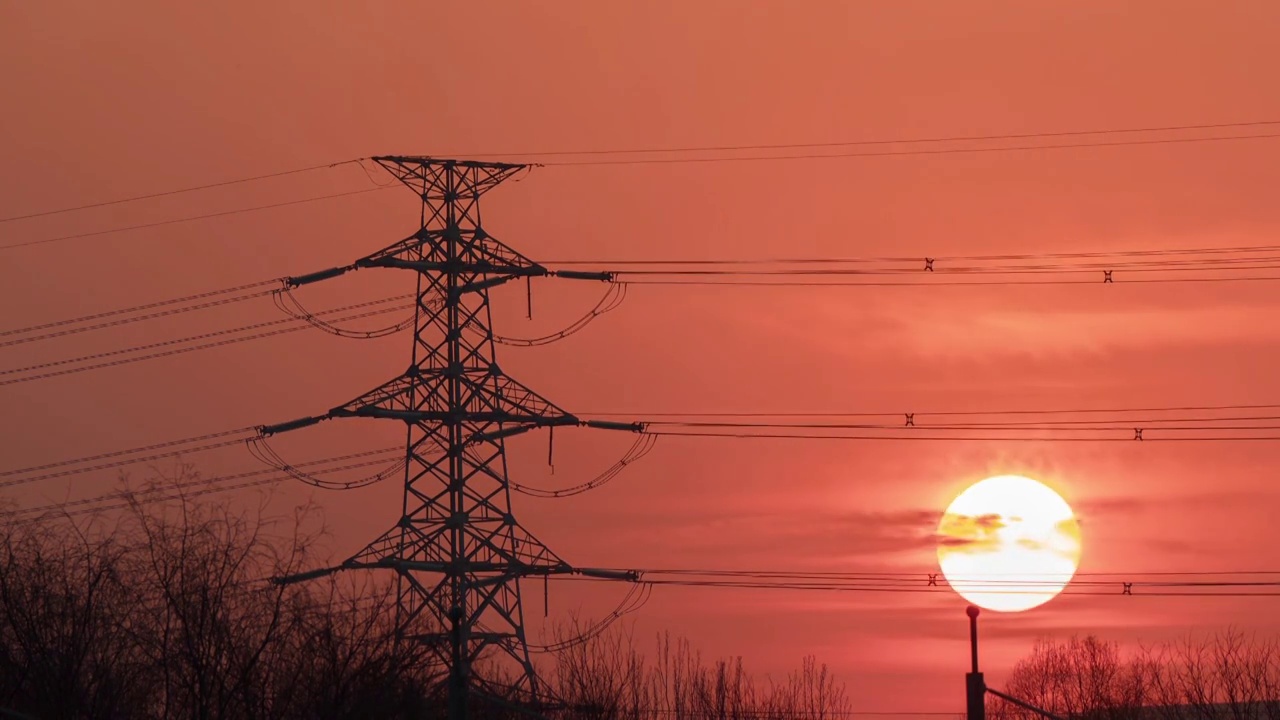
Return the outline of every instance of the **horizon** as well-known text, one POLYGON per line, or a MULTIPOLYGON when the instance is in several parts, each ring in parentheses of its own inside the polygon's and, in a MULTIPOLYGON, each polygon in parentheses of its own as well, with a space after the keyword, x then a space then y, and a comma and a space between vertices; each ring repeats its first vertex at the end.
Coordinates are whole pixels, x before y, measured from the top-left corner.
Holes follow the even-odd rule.
MULTIPOLYGON (((1228 629, 1275 636, 1274 590, 1227 587, 1247 572, 1280 584, 1269 543, 1280 455, 1277 296, 1280 96, 1263 91, 1280 62, 1280 4, 1268 2, 1029 5, 1018 3, 597 3, 338 6, 234 2, 197 9, 143 0, 127 4, 0 4, 0 51, 8 82, 0 221, 0 334, 0 434, 0 500, 21 508, 55 507, 118 490, 118 470, 137 482, 184 461, 209 479, 266 468, 239 444, 71 476, 41 465, 321 415, 402 374, 410 363, 413 279, 405 271, 367 267, 291 289, 295 314, 351 308, 326 317, 372 339, 334 337, 317 329, 173 354, 181 339, 289 318, 270 304, 274 281, 345 266, 411 236, 422 227, 422 201, 374 159, 384 153, 530 164, 483 195, 484 232, 518 254, 564 275, 513 280, 488 291, 500 370, 576 418, 646 425, 640 436, 614 427, 542 428, 505 440, 508 479, 537 495, 609 476, 571 497, 510 497, 518 525, 575 568, 648 571, 653 595, 628 620, 642 640, 669 630, 708 657, 740 657, 753 675, 783 677, 809 655, 830 666, 859 712, 962 714, 969 657, 965 597, 937 585, 943 514, 964 489, 990 476, 1025 475, 1051 487, 1074 513, 1073 574, 1060 595, 1023 612, 982 611, 982 668, 996 689, 1039 640, 1092 636, 1130 648, 1228 629), (37 327, 90 315, 257 283, 218 297, 261 296, 84 333, 37 327), (665 569, 797 575, 699 586, 665 569), (835 573, 837 588, 797 589, 835 573), (616 272, 607 283, 572 273, 616 272)), ((322 545, 334 565, 360 551, 400 519, 404 470, 361 488, 323 489, 293 480, 256 488, 210 483, 249 508, 269 486, 271 513, 314 502, 331 531, 322 545)), ((260 446, 289 465, 383 448, 404 449, 401 425, 340 417, 272 435, 260 446)), ((521 594, 530 642, 573 613, 602 618, 626 596, 620 583, 525 580, 521 594)), ((985 534, 954 535, 957 552, 979 552, 985 534)), ((1058 540, 1035 537, 1024 561, 1058 540)), ((386 468, 372 463, 337 482, 386 468)))

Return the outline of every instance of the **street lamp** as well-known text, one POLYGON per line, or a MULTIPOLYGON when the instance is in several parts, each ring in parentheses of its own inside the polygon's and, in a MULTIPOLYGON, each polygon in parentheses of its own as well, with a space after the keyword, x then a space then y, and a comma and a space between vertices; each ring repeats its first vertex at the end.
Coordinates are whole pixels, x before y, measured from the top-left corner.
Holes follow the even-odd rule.
POLYGON ((1002 692, 986 686, 983 675, 979 670, 977 635, 977 621, 980 611, 978 607, 970 605, 965 609, 969 620, 971 655, 971 671, 966 674, 966 698, 967 720, 985 720, 985 694, 992 694, 1010 703, 1035 713, 1049 720, 1064 720, 1063 718, 1002 692))

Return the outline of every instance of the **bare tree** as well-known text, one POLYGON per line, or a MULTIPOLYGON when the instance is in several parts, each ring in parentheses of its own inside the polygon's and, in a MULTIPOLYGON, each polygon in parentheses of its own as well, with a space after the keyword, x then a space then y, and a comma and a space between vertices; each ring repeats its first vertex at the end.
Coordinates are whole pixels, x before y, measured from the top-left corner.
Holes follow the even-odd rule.
POLYGON ((254 718, 273 719, 349 717, 420 717, 431 702, 426 680, 433 665, 420 644, 393 642, 390 590, 329 584, 280 586, 267 580, 305 568, 317 529, 307 530, 315 514, 306 507, 285 518, 268 518, 260 507, 245 510, 183 494, 192 477, 181 474, 121 495, 125 510, 113 525, 96 518, 53 517, 7 526, 0 533, 0 705, 45 718, 254 718))
MULTIPOLYGON (((1046 710, 1064 716, 1084 716, 1112 720, 1135 717, 1145 698, 1143 679, 1147 667, 1123 661, 1117 644, 1104 642, 1094 637, 1073 637, 1065 641, 1044 640, 1037 642, 1028 656, 1016 664, 1006 685, 1007 693, 1046 710)), ((1032 718, 1032 713, 999 700, 992 703, 993 720, 1032 718)))
MULTIPOLYGON (((332 581, 317 588, 310 607, 300 608, 301 632, 291 634, 286 658, 281 663, 290 677, 289 685, 294 689, 294 711, 289 717, 307 718, 425 717, 431 708, 442 711, 445 705, 439 681, 443 670, 427 647, 418 641, 396 639, 396 583, 357 582, 345 585, 332 581)), ((424 620, 415 632, 429 629, 424 620)))
MULTIPOLYGON (((1014 668, 1007 685, 1008 693, 1059 715, 1115 720, 1141 717, 1150 720, 1280 720, 1280 650, 1274 640, 1248 636, 1232 629, 1201 639, 1190 635, 1180 640, 1142 648, 1125 658, 1116 643, 1106 643, 1093 638, 1041 641, 1014 668)), ((992 702, 992 720, 1031 719, 1032 714, 1001 701, 992 702)))
MULTIPOLYGON (((312 507, 279 518, 266 514, 265 503, 248 507, 187 492, 197 477, 184 467, 179 474, 120 493, 118 513, 50 516, 0 528, 0 705, 47 720, 90 718, 300 720, 359 718, 438 718, 444 715, 442 667, 429 647, 411 639, 397 639, 396 599, 400 578, 329 579, 285 586, 268 580, 325 563, 313 555, 322 528, 312 507)), ((685 640, 661 634, 652 653, 637 649, 631 627, 616 626, 595 634, 575 619, 559 633, 543 663, 548 686, 566 703, 560 710, 536 709, 560 720, 833 720, 849 714, 849 701, 826 667, 809 658, 782 682, 754 680, 739 657, 707 661, 685 640)), ((528 717, 527 699, 512 695, 495 698, 475 694, 470 716, 506 720, 528 717)), ((509 669, 496 661, 477 667, 477 673, 498 682, 509 669)), ((432 629, 425 618, 407 632, 417 637, 432 629)))
POLYGON ((837 683, 826 667, 809 658, 782 683, 758 682, 747 672, 741 657, 706 661, 685 639, 674 639, 668 634, 659 635, 650 659, 635 645, 632 627, 616 627, 576 643, 572 640, 591 628, 576 619, 556 633, 556 642, 565 647, 554 654, 550 677, 558 695, 566 702, 568 718, 635 720, 651 718, 657 720, 824 720, 848 716, 851 708, 843 687, 837 683))
POLYGON ((0 538, 0 704, 22 708, 43 718, 124 716, 146 690, 146 674, 143 661, 128 637, 128 629, 118 622, 136 602, 135 591, 120 574, 120 564, 127 550, 108 536, 95 537, 82 527, 71 532, 55 533, 42 528, 7 527, 0 538))

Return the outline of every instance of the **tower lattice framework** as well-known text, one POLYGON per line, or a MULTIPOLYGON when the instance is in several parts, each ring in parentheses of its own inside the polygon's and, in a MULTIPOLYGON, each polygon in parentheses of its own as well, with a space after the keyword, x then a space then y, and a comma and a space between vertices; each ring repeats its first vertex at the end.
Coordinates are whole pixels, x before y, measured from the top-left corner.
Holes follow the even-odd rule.
POLYGON ((473 686, 506 695, 512 688, 475 675, 471 669, 481 654, 493 649, 516 663, 515 691, 536 700, 541 696, 526 642, 520 592, 520 578, 573 572, 622 579, 616 572, 574 569, 518 524, 511 510, 505 438, 537 428, 575 424, 635 431, 636 426, 598 421, 583 422, 505 374, 496 363, 488 290, 511 280, 551 275, 607 281, 608 274, 548 270, 490 236, 481 226, 480 199, 484 193, 526 168, 522 165, 398 156, 372 158, 422 198, 422 227, 411 236, 347 266, 288 280, 292 287, 363 268, 399 268, 417 273, 412 362, 404 374, 320 416, 262 428, 263 436, 299 428, 330 418, 357 417, 396 420, 408 426, 402 516, 389 530, 337 568, 295 576, 291 582, 341 569, 388 567, 397 571, 397 638, 425 643, 448 670, 449 717, 464 718, 473 686))

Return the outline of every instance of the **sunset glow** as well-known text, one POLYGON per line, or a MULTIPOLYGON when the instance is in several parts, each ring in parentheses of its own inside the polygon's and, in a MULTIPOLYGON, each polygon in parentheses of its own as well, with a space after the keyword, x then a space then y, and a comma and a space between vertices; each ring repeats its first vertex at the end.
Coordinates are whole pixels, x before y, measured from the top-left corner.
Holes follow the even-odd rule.
POLYGON ((943 515, 938 528, 938 558, 941 569, 952 587, 966 600, 987 609, 1006 612, 1024 611, 1047 603, 1068 584, 1077 569, 1081 551, 1081 541, 1078 523, 1070 507, 1055 491, 1034 479, 1010 475, 988 478, 969 487, 954 500, 943 515))
POLYGON ((635 720, 959 720, 1027 720, 1035 714, 986 691, 1009 694, 1062 718, 1245 720, 1195 707, 1230 697, 1280 703, 1280 521, 1280 91, 1280 1, 687 2, 123 2, 0 2, 0 138, 0 716, 155 719, 174 714, 262 719, 569 720, 588 714, 635 720))

